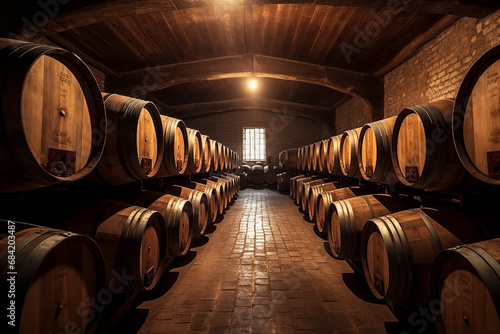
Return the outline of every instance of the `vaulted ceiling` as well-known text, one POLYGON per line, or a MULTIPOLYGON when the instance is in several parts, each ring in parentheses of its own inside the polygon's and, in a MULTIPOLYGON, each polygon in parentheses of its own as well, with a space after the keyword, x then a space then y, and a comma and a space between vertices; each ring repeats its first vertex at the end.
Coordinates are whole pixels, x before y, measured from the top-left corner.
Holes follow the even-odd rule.
POLYGON ((4 5, 0 14, 0 33, 4 36, 15 34, 28 39, 41 36, 74 52, 105 74, 107 91, 153 100, 164 113, 184 119, 210 113, 253 108, 279 111, 320 120, 332 125, 335 109, 351 97, 356 96, 366 102, 375 117, 383 116, 383 76, 410 57, 424 44, 464 16, 482 18, 500 7, 497 1, 364 0, 288 0, 142 0, 108 1, 55 0, 47 1, 22 0, 14 4, 4 5), (246 84, 249 77, 258 78, 259 88, 252 94, 246 84))

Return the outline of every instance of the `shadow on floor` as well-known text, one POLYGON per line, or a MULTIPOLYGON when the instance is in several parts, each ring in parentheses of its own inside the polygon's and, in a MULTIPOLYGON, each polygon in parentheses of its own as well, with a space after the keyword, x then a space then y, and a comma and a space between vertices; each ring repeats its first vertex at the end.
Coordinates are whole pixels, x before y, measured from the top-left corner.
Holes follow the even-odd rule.
POLYGON ((162 277, 159 281, 154 289, 150 291, 141 294, 138 300, 143 301, 151 300, 156 299, 162 296, 170 290, 175 284, 179 277, 179 272, 174 272, 169 271, 164 273, 162 277))
POLYGON ((316 224, 315 224, 313 228, 313 230, 316 235, 317 236, 323 240, 328 240, 327 235, 326 233, 321 233, 318 228, 316 224))
POLYGON ((170 267, 172 269, 183 267, 187 265, 193 261, 195 259, 197 252, 195 251, 190 250, 187 254, 181 257, 176 258, 173 262, 170 267))
POLYGON ((191 248, 195 248, 200 247, 208 243, 209 239, 207 236, 204 235, 202 236, 193 242, 191 244, 191 248))
POLYGON ((150 310, 144 309, 139 309, 133 308, 128 312, 127 312, 114 328, 111 329, 108 333, 112 334, 135 333, 139 332, 142 327, 146 321, 150 310))
POLYGON ((323 245, 325 250, 329 255, 330 256, 333 258, 335 258, 330 248, 329 243, 327 240, 323 245))
POLYGON ((217 230, 217 226, 213 225, 215 224, 210 224, 205 231, 205 235, 208 235, 213 233, 217 230))
POLYGON ((351 291, 355 295, 363 301, 375 304, 384 304, 385 302, 376 298, 372 293, 366 282, 365 278, 357 273, 343 273, 342 278, 344 283, 351 291))

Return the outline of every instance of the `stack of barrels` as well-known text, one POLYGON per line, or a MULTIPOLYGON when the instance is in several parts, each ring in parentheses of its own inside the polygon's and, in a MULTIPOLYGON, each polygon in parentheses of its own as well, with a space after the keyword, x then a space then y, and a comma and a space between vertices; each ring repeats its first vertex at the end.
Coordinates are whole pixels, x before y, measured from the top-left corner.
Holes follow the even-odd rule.
MULTIPOLYGON (((421 310, 426 307, 435 319, 436 330, 441 333, 500 333, 500 309, 498 305, 500 280, 500 244, 497 215, 491 207, 500 181, 500 89, 498 84, 500 69, 500 45, 486 53, 473 65, 465 77, 455 100, 446 99, 406 108, 396 116, 373 122, 321 141, 298 148, 296 165, 300 175, 290 177, 290 195, 309 220, 315 223, 316 233, 327 239, 331 253, 335 258, 347 260, 361 269, 374 296, 387 302, 393 310, 421 310), (478 199, 461 201, 461 206, 454 205, 452 199, 467 197, 472 191, 478 199)), ((286 150, 280 153, 280 164, 289 163, 286 150)))
POLYGON ((211 225, 219 221, 237 195, 241 178, 233 173, 239 163, 239 155, 228 147, 193 129, 187 128, 183 121, 161 114, 153 102, 121 95, 102 92, 89 69, 78 56, 63 49, 0 38, 1 59, 0 66, 0 126, 2 139, 0 143, 0 187, 2 212, 8 220, 0 222, 0 256, 4 270, 0 280, 5 292, 10 291, 8 277, 17 273, 15 300, 2 299, 2 307, 8 308, 12 302, 16 302, 15 332, 67 332, 69 323, 71 331, 94 332, 98 325, 101 312, 113 300, 124 300, 111 297, 116 294, 129 295, 153 289, 172 259, 187 254, 192 244, 211 230, 211 225), (189 181, 179 176, 190 175, 189 181))

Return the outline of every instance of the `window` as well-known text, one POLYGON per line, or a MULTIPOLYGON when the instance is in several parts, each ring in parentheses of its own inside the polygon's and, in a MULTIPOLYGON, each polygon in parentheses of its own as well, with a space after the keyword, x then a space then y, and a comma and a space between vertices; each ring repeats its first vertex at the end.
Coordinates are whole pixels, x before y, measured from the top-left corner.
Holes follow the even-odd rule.
POLYGON ((266 137, 265 128, 243 128, 243 159, 249 161, 265 161, 266 157, 266 150, 265 145, 266 137))

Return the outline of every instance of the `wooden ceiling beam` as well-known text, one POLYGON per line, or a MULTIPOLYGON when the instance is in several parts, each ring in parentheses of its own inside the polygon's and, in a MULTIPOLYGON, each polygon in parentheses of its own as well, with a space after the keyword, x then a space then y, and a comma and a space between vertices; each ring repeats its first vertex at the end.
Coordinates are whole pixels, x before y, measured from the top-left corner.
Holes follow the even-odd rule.
POLYGON ((168 106, 153 97, 149 99, 157 104, 162 113, 169 116, 185 120, 216 113, 246 110, 264 110, 272 112, 278 115, 285 115, 291 117, 302 117, 323 122, 334 129, 335 112, 333 109, 273 99, 254 97, 221 101, 188 104, 173 106, 168 106))
POLYGON ((369 107, 372 111, 374 119, 380 118, 383 113, 384 93, 383 78, 368 74, 355 72, 342 69, 328 67, 262 55, 244 55, 240 56, 216 58, 193 62, 159 66, 108 76, 106 80, 106 90, 130 96, 139 97, 154 91, 165 89, 179 84, 197 81, 217 80, 229 78, 258 77, 272 78, 300 82, 327 87, 341 92, 361 98, 369 107))
MULTIPOLYGON (((193 8, 197 7, 214 6, 212 1, 198 1, 186 0, 182 1, 162 0, 115 0, 113 1, 104 1, 97 4, 81 8, 51 17, 47 24, 38 30, 45 35, 49 35, 97 23, 121 16, 139 15, 154 12, 193 8)), ((378 10, 388 10, 394 13, 402 11, 430 13, 446 15, 456 15, 466 17, 482 18, 498 10, 500 6, 496 0, 484 0, 480 2, 452 0, 353 0, 305 0, 301 1, 279 0, 246 0, 244 5, 259 4, 307 4, 372 8, 378 10)))

